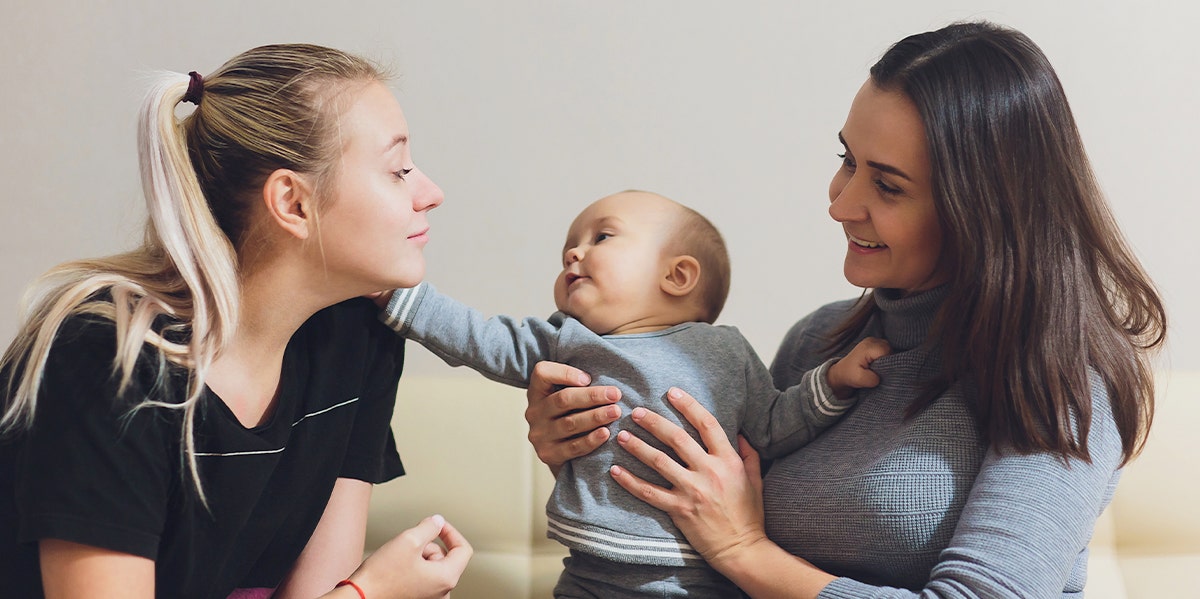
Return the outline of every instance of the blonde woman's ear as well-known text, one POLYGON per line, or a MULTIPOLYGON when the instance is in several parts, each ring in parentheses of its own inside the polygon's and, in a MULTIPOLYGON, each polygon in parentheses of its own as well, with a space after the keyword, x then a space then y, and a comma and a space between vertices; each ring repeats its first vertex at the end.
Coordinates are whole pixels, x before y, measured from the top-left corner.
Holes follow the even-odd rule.
POLYGON ((694 290, 698 284, 701 273, 701 267, 697 259, 691 256, 681 255, 670 259, 667 265, 667 272, 660 282, 660 286, 665 293, 678 297, 686 296, 694 290))
POLYGON ((289 169, 277 169, 269 175, 263 187, 263 201, 271 221, 291 236, 300 239, 308 239, 315 227, 314 214, 311 208, 313 200, 310 186, 303 176, 289 169))

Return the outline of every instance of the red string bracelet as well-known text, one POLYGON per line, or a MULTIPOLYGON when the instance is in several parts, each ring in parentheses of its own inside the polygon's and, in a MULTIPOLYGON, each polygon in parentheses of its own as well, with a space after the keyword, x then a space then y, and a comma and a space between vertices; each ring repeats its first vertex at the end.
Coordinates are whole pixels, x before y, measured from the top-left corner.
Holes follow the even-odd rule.
POLYGON ((344 586, 349 586, 353 588, 358 594, 361 599, 367 599, 366 595, 363 589, 353 581, 347 579, 339 582, 335 585, 335 589, 336 588, 344 586))

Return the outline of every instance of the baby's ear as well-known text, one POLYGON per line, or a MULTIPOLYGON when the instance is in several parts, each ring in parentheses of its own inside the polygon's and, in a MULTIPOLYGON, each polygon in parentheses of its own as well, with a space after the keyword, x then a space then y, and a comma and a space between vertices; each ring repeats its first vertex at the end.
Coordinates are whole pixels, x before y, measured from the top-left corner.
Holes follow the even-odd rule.
POLYGON ((672 296, 681 297, 688 295, 697 287, 701 273, 701 266, 696 258, 686 255, 672 257, 667 263, 668 268, 665 276, 661 279, 660 286, 664 292, 672 296))

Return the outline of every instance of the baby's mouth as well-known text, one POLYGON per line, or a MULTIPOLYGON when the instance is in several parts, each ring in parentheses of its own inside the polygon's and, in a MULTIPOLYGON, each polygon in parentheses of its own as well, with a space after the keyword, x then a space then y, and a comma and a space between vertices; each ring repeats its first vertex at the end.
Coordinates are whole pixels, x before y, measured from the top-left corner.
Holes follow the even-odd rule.
POLYGON ((860 247, 871 249, 878 249, 887 248, 888 246, 883 243, 864 240, 847 233, 847 237, 849 241, 860 247))
POLYGON ((579 280, 587 278, 581 275, 573 273, 567 273, 565 276, 565 283, 568 288, 572 286, 572 284, 579 280))

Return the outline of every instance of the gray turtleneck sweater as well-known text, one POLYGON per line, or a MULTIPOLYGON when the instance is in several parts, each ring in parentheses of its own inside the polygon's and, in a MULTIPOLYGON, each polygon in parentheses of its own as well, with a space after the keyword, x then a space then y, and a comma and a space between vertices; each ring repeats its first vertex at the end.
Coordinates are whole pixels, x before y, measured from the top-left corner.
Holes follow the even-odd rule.
MULTIPOLYGON (((895 352, 872 363, 882 382, 877 388, 859 391, 859 401, 846 416, 806 446, 774 462, 763 481, 767 534, 784 549, 839 577, 824 589, 821 598, 982 597, 1081 597, 1086 577, 1087 547, 1096 520, 1111 498, 1119 476, 1121 442, 1102 380, 1092 373, 1093 421, 1088 443, 1092 463, 1045 454, 1022 455, 988 448, 981 439, 970 410, 970 390, 956 384, 915 417, 905 420, 905 409, 938 366, 936 355, 921 347, 945 290, 937 290, 901 299, 889 298, 884 291, 875 294, 880 311, 862 334, 885 338, 895 352)), ((804 371, 821 362, 828 333, 845 319, 854 302, 846 301, 825 306, 796 324, 786 337, 771 369, 777 386, 793 385, 804 371)))

